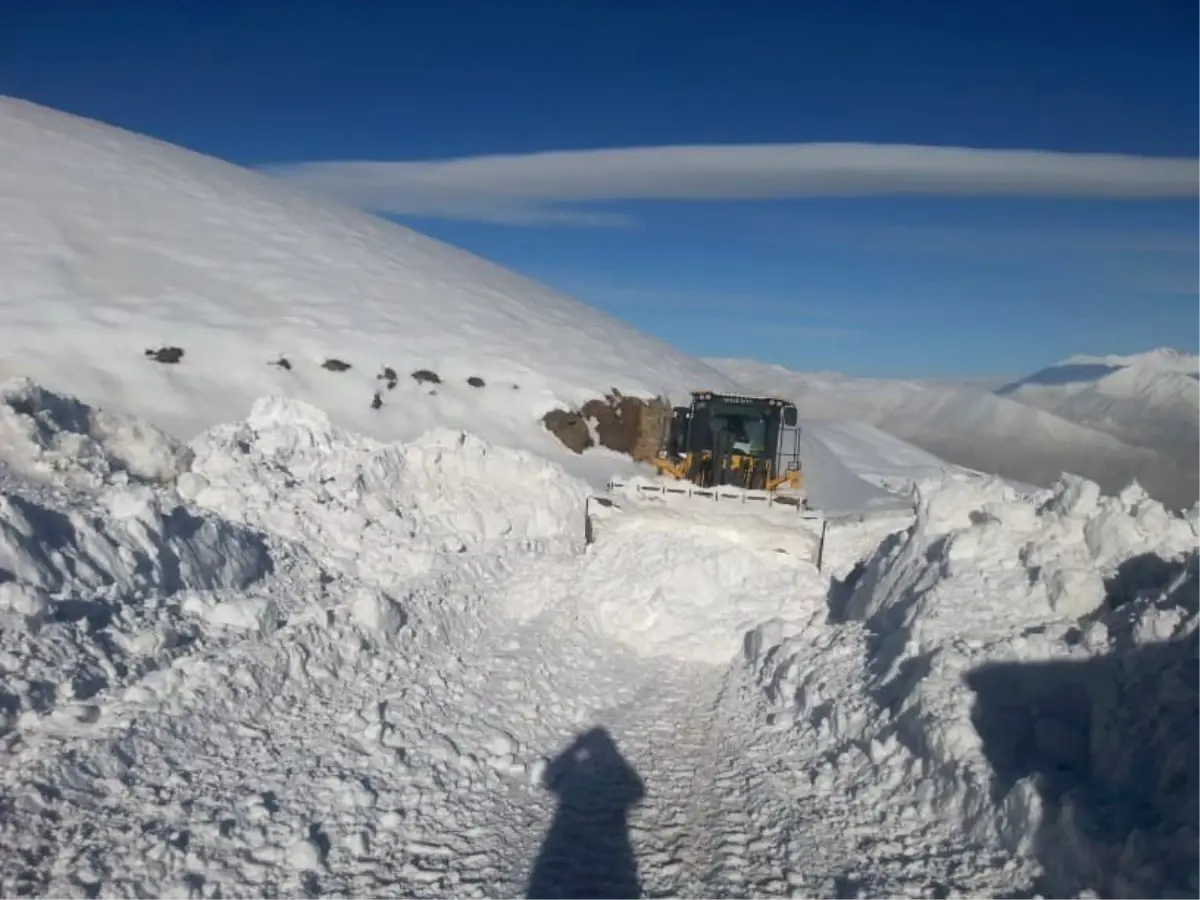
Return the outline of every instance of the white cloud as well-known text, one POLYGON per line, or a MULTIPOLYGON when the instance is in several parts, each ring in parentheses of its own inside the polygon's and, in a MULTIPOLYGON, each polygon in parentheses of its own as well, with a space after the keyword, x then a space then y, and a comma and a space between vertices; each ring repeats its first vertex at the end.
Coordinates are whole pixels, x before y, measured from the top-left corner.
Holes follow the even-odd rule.
POLYGON ((378 212, 521 224, 620 225, 630 220, 618 213, 558 206, 562 204, 636 200, 725 201, 812 197, 912 195, 1154 199, 1195 197, 1198 193, 1197 160, 1185 158, 1162 158, 1109 154, 901 145, 811 143, 803 144, 645 147, 482 156, 434 161, 386 162, 350 161, 315 162, 270 166, 264 170, 314 191, 378 212))

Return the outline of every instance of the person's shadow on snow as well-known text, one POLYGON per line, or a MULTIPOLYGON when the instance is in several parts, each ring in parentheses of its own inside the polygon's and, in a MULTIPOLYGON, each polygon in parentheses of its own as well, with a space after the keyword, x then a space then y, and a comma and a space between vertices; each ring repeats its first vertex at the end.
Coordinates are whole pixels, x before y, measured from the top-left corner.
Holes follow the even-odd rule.
POLYGON ((628 831, 627 814, 644 796, 644 783, 624 759, 606 729, 596 727, 581 735, 547 767, 542 785, 559 797, 556 814, 533 867, 526 896, 532 898, 639 898, 640 884, 628 831))

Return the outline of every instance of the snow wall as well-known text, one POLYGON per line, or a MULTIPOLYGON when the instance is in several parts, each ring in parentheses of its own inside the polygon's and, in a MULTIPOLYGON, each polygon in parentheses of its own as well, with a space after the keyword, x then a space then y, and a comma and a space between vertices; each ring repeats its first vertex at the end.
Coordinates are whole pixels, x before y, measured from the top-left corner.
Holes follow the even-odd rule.
POLYGON ((908 815, 939 821, 958 820, 966 833, 1040 860, 1046 872, 1041 892, 1070 897, 1089 890, 1110 896, 1193 896, 1197 888, 1197 734, 1197 508, 1182 516, 1171 513, 1134 485, 1116 497, 1103 497, 1093 482, 1067 477, 1056 489, 1025 497, 997 479, 920 488, 914 524, 889 536, 829 593, 827 627, 769 622, 747 636, 747 658, 777 717, 789 716, 802 739, 832 760, 813 774, 813 790, 828 794, 848 772, 850 790, 877 792, 881 803, 898 790, 919 799, 908 815))
POLYGON ((911 506, 911 500, 869 482, 847 466, 833 449, 822 439, 825 429, 820 423, 801 424, 800 450, 805 479, 804 483, 810 505, 830 515, 875 510, 902 509, 911 506))

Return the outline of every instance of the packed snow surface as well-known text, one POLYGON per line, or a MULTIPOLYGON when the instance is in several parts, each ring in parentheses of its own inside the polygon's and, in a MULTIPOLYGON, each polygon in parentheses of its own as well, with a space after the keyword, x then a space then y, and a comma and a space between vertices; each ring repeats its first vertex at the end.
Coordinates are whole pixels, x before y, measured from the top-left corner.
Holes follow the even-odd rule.
MULTIPOLYGON (((540 456, 447 428, 393 443, 349 431, 306 402, 271 395, 184 444, 143 422, 104 412, 25 380, 0 387, 0 805, 0 893, 6 896, 805 896, 1194 895, 1196 891, 1196 513, 1172 515, 1134 486, 1114 497, 1077 478, 1033 494, 996 480, 929 470, 910 480, 910 505, 830 520, 821 570, 806 556, 742 542, 714 505, 701 514, 608 509, 586 542, 590 486, 540 456)), ((761 530, 782 534, 782 520, 763 517, 761 530)))
POLYGON ((135 414, 185 440, 207 427, 241 418, 259 396, 281 393, 309 401, 361 434, 414 438, 435 426, 462 427, 498 442, 552 451, 555 439, 530 427, 546 411, 601 396, 614 388, 634 396, 672 395, 682 400, 690 389, 734 387, 713 369, 609 316, 491 263, 395 224, 295 190, 275 179, 125 131, 13 99, 0 98, 0 322, 0 377, 24 376, 109 410, 135 414), (167 347, 184 351, 175 362, 160 362, 144 354, 167 347), (437 376, 438 382, 410 377, 424 370, 437 376))

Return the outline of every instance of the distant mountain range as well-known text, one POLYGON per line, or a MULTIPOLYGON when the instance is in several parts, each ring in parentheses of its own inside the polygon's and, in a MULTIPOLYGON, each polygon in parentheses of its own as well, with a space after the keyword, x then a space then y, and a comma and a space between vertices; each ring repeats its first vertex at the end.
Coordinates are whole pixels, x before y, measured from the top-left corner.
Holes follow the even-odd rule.
POLYGON ((1152 495, 1175 507, 1191 506, 1200 494, 1197 456, 1200 451, 1200 357, 1164 349, 1129 357, 1074 357, 996 388, 923 380, 857 378, 831 373, 806 373, 748 360, 708 359, 710 365, 752 390, 783 395, 796 402, 803 417, 862 420, 954 463, 1036 484, 1050 484, 1066 471, 1090 477, 1112 492, 1136 478, 1152 495))
POLYGON ((999 388, 996 393, 1114 436, 1133 445, 1151 448, 1173 458, 1195 460, 1200 451, 1200 357, 1165 348, 1134 356, 1074 357, 999 388))

